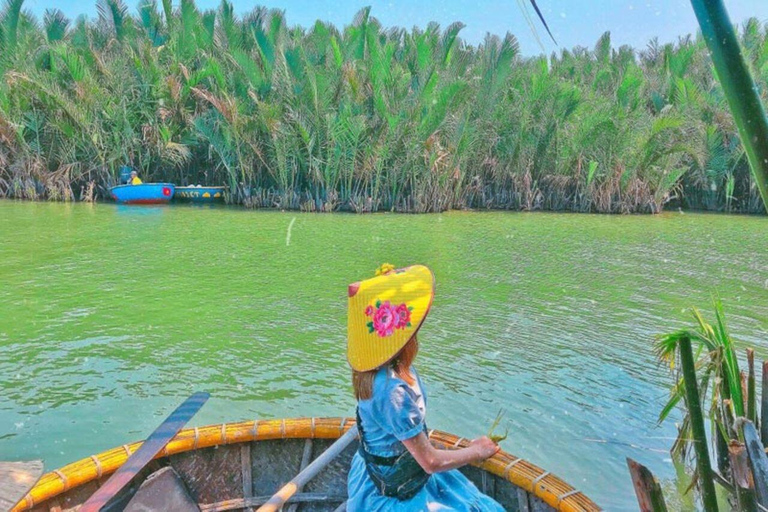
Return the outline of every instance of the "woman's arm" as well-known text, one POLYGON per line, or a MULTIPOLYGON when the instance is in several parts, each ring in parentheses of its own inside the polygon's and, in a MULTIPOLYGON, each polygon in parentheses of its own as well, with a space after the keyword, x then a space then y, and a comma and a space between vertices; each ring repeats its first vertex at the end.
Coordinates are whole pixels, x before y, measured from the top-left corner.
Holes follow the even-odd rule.
POLYGON ((425 434, 422 432, 415 436, 402 442, 426 473, 430 474, 443 472, 463 466, 473 462, 477 462, 487 459, 501 449, 486 436, 473 440, 469 447, 456 450, 439 450, 432 445, 425 434))

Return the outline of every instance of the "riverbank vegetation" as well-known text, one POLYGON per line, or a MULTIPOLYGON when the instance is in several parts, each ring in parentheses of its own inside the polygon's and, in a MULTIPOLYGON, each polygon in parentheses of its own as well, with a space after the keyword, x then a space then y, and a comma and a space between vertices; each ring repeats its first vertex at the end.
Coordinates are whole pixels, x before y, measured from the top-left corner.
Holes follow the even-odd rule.
MULTIPOLYGON (((32 199, 89 200, 108 197, 108 188, 116 183, 121 165, 138 167, 144 180, 229 185, 231 201, 249 206, 318 210, 430 212, 454 208, 539 209, 621 213, 660 211, 667 206, 723 211, 760 212, 764 210, 722 90, 715 77, 703 38, 690 36, 665 46, 652 40, 645 49, 613 48, 607 33, 591 48, 566 49, 549 57, 522 57, 515 36, 488 36, 477 46, 460 39, 461 23, 408 30, 382 27, 366 8, 344 29, 320 22, 309 28, 287 27, 283 12, 259 8, 238 17, 227 0, 217 10, 201 11, 189 0, 172 9, 170 0, 143 0, 134 14, 121 0, 100 0, 98 19, 69 20, 58 10, 49 10, 41 21, 23 10, 23 0, 8 0, 0 19, 0 196, 32 199)), ((768 102, 768 29, 752 19, 740 29, 740 40, 764 100, 768 102)))
MULTIPOLYGON (((693 309, 694 329, 683 329, 658 337, 654 346, 658 358, 672 369, 674 376, 670 397, 660 413, 659 422, 664 421, 681 405, 683 415, 678 427, 678 436, 672 446, 671 453, 675 461, 691 468, 692 478, 691 488, 695 488, 704 510, 714 512, 721 508, 746 512, 768 507, 768 459, 764 447, 768 441, 768 361, 763 362, 761 391, 759 395, 753 349, 746 349, 746 371, 740 368, 735 341, 729 332, 723 307, 719 300, 714 300, 714 322, 710 324, 698 310, 693 309), (710 428, 705 427, 705 418, 709 418, 710 428)), ((667 510, 659 483, 646 468, 628 459, 638 499, 643 510, 667 510)))

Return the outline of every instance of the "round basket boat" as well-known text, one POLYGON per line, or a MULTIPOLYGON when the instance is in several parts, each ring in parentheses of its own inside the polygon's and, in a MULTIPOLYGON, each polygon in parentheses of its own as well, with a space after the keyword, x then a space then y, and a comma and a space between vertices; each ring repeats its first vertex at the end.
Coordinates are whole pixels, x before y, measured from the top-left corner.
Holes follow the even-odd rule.
MULTIPOLYGON (((296 419, 261 420, 194 428, 181 431, 134 481, 103 510, 138 510, 155 510, 151 508, 131 508, 131 500, 149 475, 172 471, 189 500, 203 512, 252 510, 264 503, 284 484, 290 480, 354 424, 353 418, 300 418, 296 419)), ((559 511, 572 512, 601 510, 589 498, 554 475, 518 457, 501 451, 480 465, 463 467, 461 471, 485 493, 493 497, 508 510, 531 512, 559 511)), ((27 510, 53 512, 75 511, 142 443, 132 443, 83 459, 46 474, 13 511, 27 510)), ((285 509, 291 511, 343 511, 347 495, 347 473, 357 445, 356 440, 291 499, 285 509)), ((468 446, 469 441, 441 431, 433 430, 428 433, 433 444, 444 449, 468 446)))
POLYGON ((121 185, 113 187, 110 190, 112 197, 117 203, 128 204, 164 204, 169 202, 174 195, 174 185, 170 183, 145 183, 137 185, 121 185))

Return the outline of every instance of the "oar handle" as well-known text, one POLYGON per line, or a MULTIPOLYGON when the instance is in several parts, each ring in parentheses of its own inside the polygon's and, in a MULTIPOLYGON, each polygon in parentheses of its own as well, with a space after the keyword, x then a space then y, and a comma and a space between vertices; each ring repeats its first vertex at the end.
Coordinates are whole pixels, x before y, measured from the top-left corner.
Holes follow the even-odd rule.
POLYGON ((200 409, 210 396, 207 392, 196 392, 175 409, 126 461, 80 508, 78 512, 99 512, 101 508, 128 484, 173 438, 200 409))
POLYGON ((351 426, 351 428, 316 459, 284 486, 256 511, 259 512, 276 512, 301 488, 310 480, 314 477, 332 461, 357 437, 358 431, 357 425, 351 426))

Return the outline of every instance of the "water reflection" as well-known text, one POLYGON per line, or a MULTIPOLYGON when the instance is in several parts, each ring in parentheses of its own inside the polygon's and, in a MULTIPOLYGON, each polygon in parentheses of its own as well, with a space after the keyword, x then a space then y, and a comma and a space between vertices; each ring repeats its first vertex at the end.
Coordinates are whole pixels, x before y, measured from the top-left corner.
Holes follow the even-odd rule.
POLYGON ((164 205, 157 206, 141 205, 136 205, 116 204, 113 206, 117 215, 124 217, 131 218, 154 217, 160 216, 170 206, 164 205))

